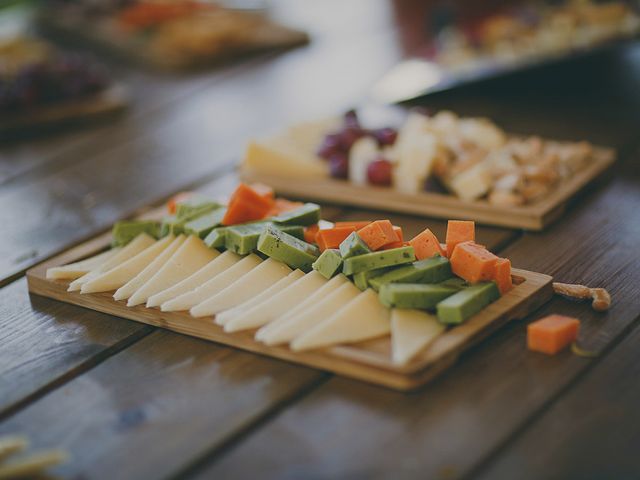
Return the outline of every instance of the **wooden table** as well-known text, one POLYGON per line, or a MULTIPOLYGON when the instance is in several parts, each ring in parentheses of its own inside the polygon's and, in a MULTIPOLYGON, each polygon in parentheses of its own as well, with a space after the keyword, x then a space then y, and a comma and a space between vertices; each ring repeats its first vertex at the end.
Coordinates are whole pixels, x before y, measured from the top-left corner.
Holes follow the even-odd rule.
MULTIPOLYGON (((128 115, 110 124, 2 147, 0 151, 0 222, 4 227, 0 242, 0 434, 28 434, 36 447, 62 446, 72 452, 73 460, 53 472, 71 478, 512 478, 637 478, 640 474, 639 355, 640 327, 640 177, 638 170, 640 47, 630 48, 558 68, 545 69, 436 96, 419 103, 435 109, 450 108, 462 114, 489 116, 511 131, 586 140, 619 148, 620 160, 612 175, 576 200, 565 217, 543 234, 484 227, 479 229, 479 240, 523 268, 549 273, 560 280, 607 287, 615 300, 609 314, 596 314, 586 305, 557 298, 525 320, 510 324, 466 354, 457 365, 420 392, 405 395, 26 294, 25 268, 108 227, 112 222, 178 190, 206 184, 218 193, 230 190, 235 180, 232 169, 248 137, 264 134, 298 120, 334 113, 365 101, 368 87, 396 61, 417 48, 412 29, 421 15, 409 1, 297 2, 275 2, 278 13, 312 32, 312 45, 283 54, 255 57, 217 70, 185 76, 156 75, 114 62, 112 69, 132 86, 136 100, 128 115), (581 346, 601 353, 594 359, 580 358, 567 352, 551 358, 525 349, 525 324, 553 311, 582 319, 581 346)), ((410 235, 427 224, 442 235, 443 221, 394 216, 410 235)), ((326 210, 328 217, 371 217, 373 213, 333 207, 326 210)))

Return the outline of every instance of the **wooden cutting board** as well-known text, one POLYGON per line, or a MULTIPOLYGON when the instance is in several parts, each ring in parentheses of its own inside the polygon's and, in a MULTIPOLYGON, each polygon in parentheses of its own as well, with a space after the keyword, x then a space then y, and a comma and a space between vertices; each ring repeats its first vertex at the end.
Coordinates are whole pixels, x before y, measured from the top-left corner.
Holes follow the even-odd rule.
POLYGON ((550 276, 523 270, 513 269, 514 288, 508 293, 460 326, 449 329, 407 365, 397 366, 392 363, 390 336, 356 344, 338 346, 310 352, 294 352, 285 346, 270 347, 254 340, 254 331, 227 333, 210 318, 193 318, 186 312, 162 312, 158 309, 141 306, 130 308, 123 302, 114 301, 111 293, 89 294, 67 292, 68 282, 46 279, 46 272, 48 268, 73 262, 98 253, 108 247, 111 235, 106 233, 77 246, 27 271, 28 286, 31 293, 113 315, 272 357, 403 391, 413 390, 425 384, 454 363, 461 353, 511 320, 523 318, 549 300, 553 294, 550 276))

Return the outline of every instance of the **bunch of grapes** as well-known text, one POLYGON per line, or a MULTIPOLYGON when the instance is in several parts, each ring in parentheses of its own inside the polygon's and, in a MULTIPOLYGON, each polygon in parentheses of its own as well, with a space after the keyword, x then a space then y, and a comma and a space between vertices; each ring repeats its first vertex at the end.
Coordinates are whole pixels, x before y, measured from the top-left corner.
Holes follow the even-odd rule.
POLYGON ((19 71, 0 78, 0 113, 9 113, 66 100, 74 99, 95 93, 105 88, 108 82, 105 72, 97 66, 75 55, 65 55, 59 54, 49 59, 22 67, 19 71))
MULTIPOLYGON (((348 178, 349 166, 349 153, 352 146, 358 139, 368 136, 374 138, 380 147, 393 145, 397 137, 397 131, 392 128, 383 128, 371 130, 364 129, 361 125, 356 112, 352 110, 344 114, 343 124, 339 130, 326 135, 317 151, 318 156, 328 161, 330 168, 331 177, 344 179, 348 178)), ((381 156, 369 165, 367 173, 369 182, 376 185, 391 185, 391 164, 388 159, 381 156)))

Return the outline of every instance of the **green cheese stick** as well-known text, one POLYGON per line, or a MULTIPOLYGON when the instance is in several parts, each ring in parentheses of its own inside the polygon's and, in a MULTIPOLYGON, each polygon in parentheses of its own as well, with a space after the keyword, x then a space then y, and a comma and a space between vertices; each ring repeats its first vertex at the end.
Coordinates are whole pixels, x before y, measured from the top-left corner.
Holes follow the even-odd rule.
POLYGON ((414 249, 410 246, 374 252, 345 259, 343 265, 343 273, 346 275, 352 275, 359 272, 413 262, 415 259, 414 249))
POLYGON ((212 230, 204 239, 205 244, 210 248, 219 249, 224 249, 226 242, 226 234, 228 227, 217 227, 212 230))
POLYGON ((306 226, 318 223, 320 219, 320 206, 313 203, 307 203, 302 206, 293 210, 280 214, 270 219, 278 225, 299 225, 306 226))
POLYGON ((320 254, 318 248, 295 237, 279 230, 275 226, 267 225, 259 238, 257 247, 258 251, 270 257, 283 262, 293 268, 298 268, 306 272, 310 271, 313 264, 320 254))
POLYGON ((204 214, 220 208, 222 205, 200 194, 195 194, 176 205, 176 216, 177 220, 190 221, 204 214))
POLYGON ((352 232, 346 239, 342 241, 339 247, 342 258, 345 259, 355 256, 371 253, 371 251, 367 245, 356 232, 352 232))
POLYGON ((324 251, 312 265, 312 268, 317 271, 328 280, 341 271, 343 261, 339 251, 334 249, 328 249, 324 251))
POLYGON ((186 234, 192 235, 196 235, 203 239, 215 228, 220 226, 226 211, 226 208, 218 208, 210 212, 204 214, 195 219, 184 224, 184 230, 186 234))
POLYGON ((438 283, 441 286, 443 286, 455 288, 459 290, 463 289, 469 286, 468 282, 461 278, 456 276, 452 276, 452 277, 443 281, 438 283))
MULTIPOLYGON (((259 237, 266 225, 272 225, 268 222, 256 223, 232 226, 227 228, 225 241, 225 245, 227 249, 241 255, 245 255, 256 250, 259 237)), ((282 231, 302 240, 304 237, 304 227, 296 225, 283 225, 276 228, 282 231)))
POLYGON ((463 322, 480 311, 494 301, 501 297, 496 284, 493 282, 485 282, 468 287, 460 291, 437 304, 437 316, 439 321, 444 324, 459 324, 463 322))
POLYGON ((112 246, 117 247, 125 246, 132 240, 142 233, 146 233, 155 238, 159 238, 161 229, 159 222, 150 220, 138 220, 136 221, 120 221, 115 223, 112 230, 112 246))
POLYGON ((379 298, 382 304, 388 307, 395 308, 430 310, 434 309, 438 303, 459 291, 458 289, 450 287, 445 287, 440 285, 426 284, 400 283, 385 283, 380 287, 379 298))
POLYGON ((160 234, 161 237, 164 237, 170 234, 176 235, 176 236, 184 233, 184 221, 178 220, 176 215, 169 215, 162 219, 160 234))
POLYGON ((354 283, 359 289, 363 291, 370 287, 370 280, 378 276, 382 275, 387 272, 394 267, 387 267, 373 270, 369 270, 360 272, 354 274, 352 278, 354 283))
POLYGON ((393 269, 386 273, 371 279, 370 284, 373 289, 377 291, 386 283, 424 283, 429 284, 438 283, 452 277, 452 273, 449 259, 438 256, 417 261, 407 265, 393 269))

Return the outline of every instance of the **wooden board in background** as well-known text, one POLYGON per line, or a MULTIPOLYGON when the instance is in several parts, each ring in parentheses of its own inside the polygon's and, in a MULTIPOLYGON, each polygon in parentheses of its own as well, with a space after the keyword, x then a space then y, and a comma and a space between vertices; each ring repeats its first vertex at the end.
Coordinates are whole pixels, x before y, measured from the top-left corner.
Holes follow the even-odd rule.
POLYGON ((484 224, 520 228, 531 230, 542 230, 561 216, 570 200, 611 166, 615 160, 615 153, 612 149, 597 147, 592 162, 571 178, 563 182, 543 199, 532 204, 519 207, 503 207, 490 204, 486 200, 466 201, 451 195, 427 192, 415 194, 404 194, 391 188, 367 186, 358 186, 346 181, 328 178, 292 178, 268 175, 247 170, 241 172, 242 180, 261 182, 272 186, 278 193, 313 200, 448 219, 453 218, 469 219, 484 224))
POLYGON ((390 336, 357 344, 337 346, 322 350, 303 352, 293 352, 287 346, 270 347, 254 340, 254 331, 227 333, 210 319, 197 319, 184 312, 164 312, 143 306, 128 308, 125 303, 115 301, 111 293, 89 294, 67 292, 68 282, 48 280, 45 275, 47 268, 72 262, 96 253, 108 246, 108 236, 104 235, 78 246, 35 267, 27 272, 29 289, 32 293, 106 313, 234 347, 404 391, 413 390, 423 385, 454 363, 462 352, 510 320, 522 318, 542 305, 552 296, 551 277, 543 274, 514 269, 514 283, 518 286, 460 326, 453 328, 441 336, 407 365, 399 366, 392 364, 390 356, 391 349, 390 336))

